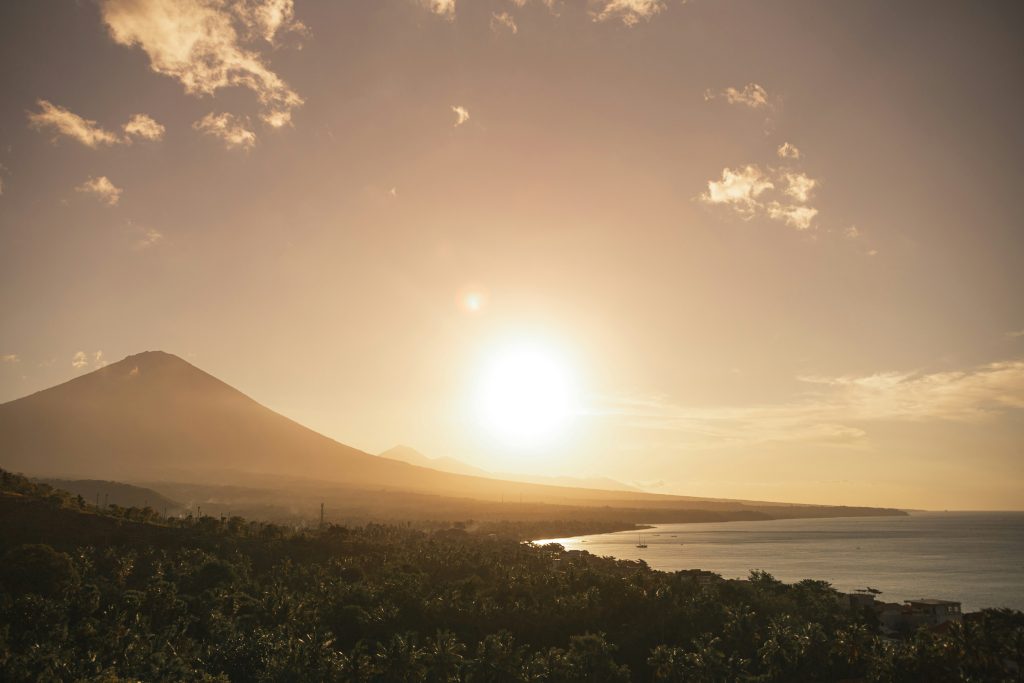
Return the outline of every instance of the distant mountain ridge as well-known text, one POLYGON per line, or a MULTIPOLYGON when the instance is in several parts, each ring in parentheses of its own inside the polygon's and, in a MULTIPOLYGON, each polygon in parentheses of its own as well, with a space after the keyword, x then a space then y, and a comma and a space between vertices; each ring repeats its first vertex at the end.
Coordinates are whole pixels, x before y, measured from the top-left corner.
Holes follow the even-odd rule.
MULTIPOLYGON (((423 497, 435 496, 493 502, 519 500, 536 505, 565 505, 670 510, 757 510, 758 506, 735 501, 717 501, 679 496, 519 482, 483 476, 446 472, 372 455, 330 439, 271 410, 227 384, 174 355, 148 350, 48 389, 0 405, 0 467, 31 476, 67 479, 106 479, 127 482, 180 482, 228 488, 254 486, 282 489, 294 482, 296 489, 312 490, 309 484, 369 492, 404 492, 423 497)), ((873 508, 803 507, 790 514, 798 506, 763 505, 772 507, 772 516, 809 516, 895 513, 873 508)))
POLYGON ((379 454, 380 457, 401 461, 413 465, 431 468, 447 472, 537 484, 621 491, 641 491, 643 490, 609 478, 598 477, 584 478, 561 476, 544 476, 490 471, 475 467, 457 459, 445 456, 433 458, 425 455, 410 446, 399 445, 379 454))

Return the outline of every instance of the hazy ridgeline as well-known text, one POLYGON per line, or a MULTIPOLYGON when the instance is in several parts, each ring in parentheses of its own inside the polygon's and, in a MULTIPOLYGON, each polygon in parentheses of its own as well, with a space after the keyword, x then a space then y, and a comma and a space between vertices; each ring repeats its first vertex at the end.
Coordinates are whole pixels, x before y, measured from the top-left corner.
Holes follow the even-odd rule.
POLYGON ((0 678, 5 680, 464 681, 967 681, 1019 680, 1024 658, 1024 614, 1007 610, 982 612, 942 632, 919 631, 897 640, 881 638, 872 614, 843 607, 828 584, 811 580, 787 586, 765 574, 752 573, 749 581, 726 581, 702 572, 657 573, 641 562, 616 561, 554 546, 534 547, 506 535, 471 533, 457 527, 430 532, 399 525, 333 526, 303 532, 237 517, 166 519, 152 510, 117 508, 101 511, 75 496, 3 471, 0 506, 0 678))

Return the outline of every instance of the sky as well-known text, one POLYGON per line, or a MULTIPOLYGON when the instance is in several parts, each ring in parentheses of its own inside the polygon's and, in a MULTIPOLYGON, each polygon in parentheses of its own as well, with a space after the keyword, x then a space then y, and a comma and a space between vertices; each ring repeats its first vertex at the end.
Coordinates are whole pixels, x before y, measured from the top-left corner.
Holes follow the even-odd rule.
POLYGON ((247 0, 40 0, 0 5, 0 401, 14 400, 146 349, 173 352, 273 409, 345 443, 375 453, 400 443, 498 472, 611 477, 659 492, 766 500, 939 509, 1019 509, 1024 491, 1024 210, 1019 198, 1024 172, 1024 52, 1018 3, 675 0, 247 0))

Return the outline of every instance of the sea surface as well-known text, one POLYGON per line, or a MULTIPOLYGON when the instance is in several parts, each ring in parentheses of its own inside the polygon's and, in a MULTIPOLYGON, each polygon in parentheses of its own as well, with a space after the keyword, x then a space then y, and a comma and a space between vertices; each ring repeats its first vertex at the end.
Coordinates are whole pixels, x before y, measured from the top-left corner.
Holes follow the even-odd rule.
POLYGON ((746 522, 665 524, 640 532, 623 532, 538 541, 560 543, 568 549, 580 549, 601 556, 644 561, 655 570, 702 569, 718 573, 727 578, 745 578, 751 569, 761 569, 788 583, 808 578, 829 581, 837 590, 848 591, 869 587, 883 591, 878 599, 893 602, 922 598, 935 598, 961 601, 966 612, 994 606, 1024 610, 1024 513, 964 512, 926 512, 903 517, 875 517, 781 520, 746 522), (641 537, 648 548, 636 548, 641 537))

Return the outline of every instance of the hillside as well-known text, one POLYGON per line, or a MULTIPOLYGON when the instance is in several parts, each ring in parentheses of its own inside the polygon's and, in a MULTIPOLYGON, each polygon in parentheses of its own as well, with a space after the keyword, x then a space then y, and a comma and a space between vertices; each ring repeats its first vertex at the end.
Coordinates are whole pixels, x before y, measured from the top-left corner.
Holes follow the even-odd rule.
POLYGON ((883 635, 873 611, 857 609, 824 581, 809 580, 790 585, 753 570, 748 580, 731 580, 703 571, 658 572, 641 562, 619 561, 551 545, 539 547, 506 536, 469 533, 455 526, 431 531, 398 524, 297 530, 242 519, 138 517, 139 510, 102 511, 60 492, 0 471, 0 680, 337 681, 400 681, 615 682, 736 681, 774 683, 793 681, 886 681, 890 683, 1019 680, 1024 615, 1008 609, 964 615, 964 623, 895 638, 883 635))
POLYGON ((365 492, 393 492, 490 502, 515 501, 542 504, 683 510, 754 511, 771 508, 771 517, 900 514, 896 511, 867 508, 762 505, 643 493, 533 484, 445 472, 371 455, 326 437, 268 409, 237 390, 174 355, 153 351, 141 353, 44 391, 0 405, 0 467, 38 477, 73 479, 114 479, 127 482, 180 482, 219 486, 255 486, 279 491, 294 490, 301 501, 311 487, 336 487, 365 492))

